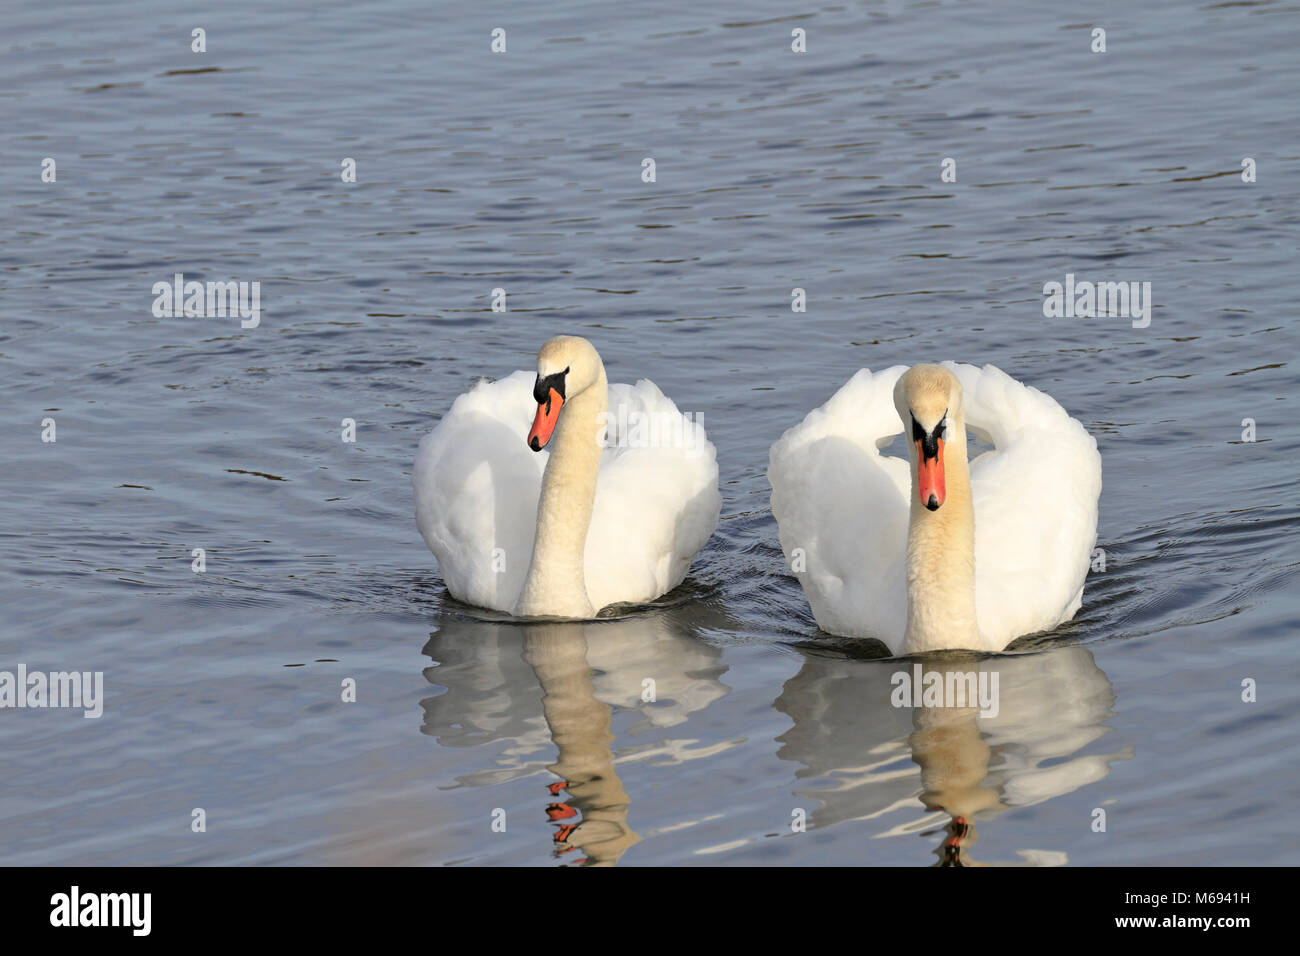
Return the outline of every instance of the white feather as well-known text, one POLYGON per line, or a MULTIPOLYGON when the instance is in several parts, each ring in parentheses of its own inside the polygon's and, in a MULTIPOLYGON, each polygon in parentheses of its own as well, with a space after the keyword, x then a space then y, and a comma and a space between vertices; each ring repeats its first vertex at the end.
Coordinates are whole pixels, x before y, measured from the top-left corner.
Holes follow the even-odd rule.
MULTIPOLYGON (((971 485, 975 516, 976 611, 982 649, 1000 651, 1015 637, 1056 627, 1078 611, 1095 541, 1102 468, 1095 440, 1048 395, 1013 380, 998 368, 944 363, 961 381, 967 431, 995 446, 971 461, 971 485)), ((882 455, 879 449, 904 430, 891 396, 905 365, 878 372, 859 370, 828 402, 785 433, 771 449, 768 474, 781 545, 806 594, 819 627, 836 635, 879 638, 896 654, 904 641, 907 617, 906 560, 911 478, 907 458, 882 455)))
MULTIPOLYGON (((530 451, 525 442, 537 404, 532 395, 535 373, 520 370, 497 382, 481 382, 457 399, 441 422, 421 442, 412 471, 417 525, 453 597, 470 604, 510 612, 520 594, 532 555, 542 477, 550 453, 530 451)), ((584 558, 588 597, 596 610, 614 603, 646 603, 669 591, 683 580, 690 564, 716 528, 721 503, 715 450, 699 423, 686 416, 650 381, 609 385, 609 420, 584 558), (635 428, 651 420, 670 429, 669 440, 640 444, 635 428)))

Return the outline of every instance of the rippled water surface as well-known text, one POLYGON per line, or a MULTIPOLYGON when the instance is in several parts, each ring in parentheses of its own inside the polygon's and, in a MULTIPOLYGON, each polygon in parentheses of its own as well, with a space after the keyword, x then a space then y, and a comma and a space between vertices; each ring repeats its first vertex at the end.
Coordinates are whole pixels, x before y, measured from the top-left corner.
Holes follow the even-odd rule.
POLYGON ((1290 2, 1102 4, 749 4, 235 3, 197 13, 159 3, 26 5, 6 10, 1 75, 0 390, 6 466, 0 472, 0 669, 104 671, 106 704, 98 721, 69 710, 0 710, 0 843, 7 863, 811 864, 1148 864, 1291 863, 1298 779, 1295 423, 1300 5, 1290 2), (996 366, 1052 395, 1096 437, 1105 465, 1098 544, 1107 552, 1074 622, 995 657, 928 662, 1000 672, 1001 712, 890 706, 891 674, 912 664, 819 632, 779 549, 765 472, 769 445, 860 368, 949 358, 996 366), (592 624, 513 625, 453 604, 413 523, 409 473, 417 442, 474 379, 531 367, 538 344, 561 331, 591 338, 616 382, 648 377, 704 423, 719 452, 723 519, 684 586, 654 608, 592 624), (1155 307, 1147 329, 1123 319, 1044 319, 1042 285, 1070 274, 1099 281, 1150 281, 1155 307), (154 318, 151 287, 173 277, 260 281, 262 320, 154 318), (506 28, 507 53, 489 52, 492 28, 506 28), (192 28, 207 29, 207 53, 190 52, 192 28), (807 313, 790 312, 792 288, 807 290, 807 313), (508 290, 508 313, 490 311, 495 287, 508 290), (341 419, 358 422, 356 444, 340 441, 341 419), (1095 26, 1107 29, 1107 52, 1090 52, 1095 26), (806 30, 808 53, 790 52, 793 29, 806 30), (939 180, 944 157, 957 160, 957 182, 939 180), (341 182, 343 158, 356 159, 358 182, 341 182), (1258 681, 1258 702, 1241 702, 1244 679, 1258 681), (191 572, 192 549, 206 549, 206 573, 191 572))

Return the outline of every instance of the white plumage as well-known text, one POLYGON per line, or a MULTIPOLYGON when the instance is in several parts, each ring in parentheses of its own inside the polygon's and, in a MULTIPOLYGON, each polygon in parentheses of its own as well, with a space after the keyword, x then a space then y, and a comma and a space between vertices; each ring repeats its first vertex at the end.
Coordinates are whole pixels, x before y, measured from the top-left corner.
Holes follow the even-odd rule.
MULTIPOLYGON (((1102 466, 1094 439, 1048 395, 1015 381, 994 366, 977 367, 949 362, 943 364, 960 380, 967 432, 995 447, 970 462, 970 484, 975 516, 975 605, 981 649, 999 651, 1017 636, 1052 628, 1072 617, 1079 607, 1095 541, 1102 466)), ((908 459, 879 453, 903 428, 892 394, 906 366, 875 372, 860 370, 826 403, 789 430, 771 449, 768 474, 781 545, 805 592, 820 628, 833 634, 881 639, 896 655, 903 647, 907 621, 906 558, 912 490, 908 459)))
MULTIPOLYGON (((525 440, 538 405, 533 396, 534 373, 520 370, 496 382, 482 381, 456 399, 447 415, 420 444, 413 473, 417 526, 434 556, 450 594, 465 603, 507 612, 513 611, 529 569, 537 523, 539 494, 550 451, 532 452, 525 440)), ((586 591, 595 610, 616 603, 644 603, 663 595, 682 581, 692 560, 715 529, 721 507, 715 451, 700 424, 684 414, 650 381, 608 386, 608 420, 584 558, 586 591)))

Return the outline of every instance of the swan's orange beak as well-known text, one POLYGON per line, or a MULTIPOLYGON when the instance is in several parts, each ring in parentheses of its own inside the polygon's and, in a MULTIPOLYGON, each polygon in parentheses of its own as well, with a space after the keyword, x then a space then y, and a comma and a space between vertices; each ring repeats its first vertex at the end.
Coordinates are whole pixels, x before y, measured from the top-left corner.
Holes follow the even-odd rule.
POLYGON ((919 440, 915 442, 917 457, 917 485, 920 502, 929 510, 936 511, 943 503, 946 497, 943 460, 944 439, 935 439, 937 450, 933 457, 926 458, 923 447, 923 442, 919 440))
POLYGON ((553 432, 564 400, 556 389, 552 388, 549 392, 545 403, 540 403, 531 429, 528 436, 528 445, 534 451, 540 451, 548 442, 553 432))

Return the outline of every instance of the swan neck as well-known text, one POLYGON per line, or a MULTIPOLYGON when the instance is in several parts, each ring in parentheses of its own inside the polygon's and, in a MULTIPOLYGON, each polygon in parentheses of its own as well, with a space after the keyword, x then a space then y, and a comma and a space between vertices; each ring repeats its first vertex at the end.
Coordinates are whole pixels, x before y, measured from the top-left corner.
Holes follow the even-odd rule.
POLYGON ((903 653, 916 653, 951 647, 979 648, 975 600, 974 521, 964 423, 959 423, 951 434, 944 460, 946 495, 943 504, 935 511, 928 510, 918 499, 916 453, 911 454, 912 484, 907 559, 908 620, 903 653))
POLYGON ((564 404, 550 446, 550 454, 543 477, 531 563, 516 610, 521 615, 578 618, 595 616, 587 593, 584 557, 602 451, 603 425, 608 406, 607 381, 602 366, 596 381, 564 404))

